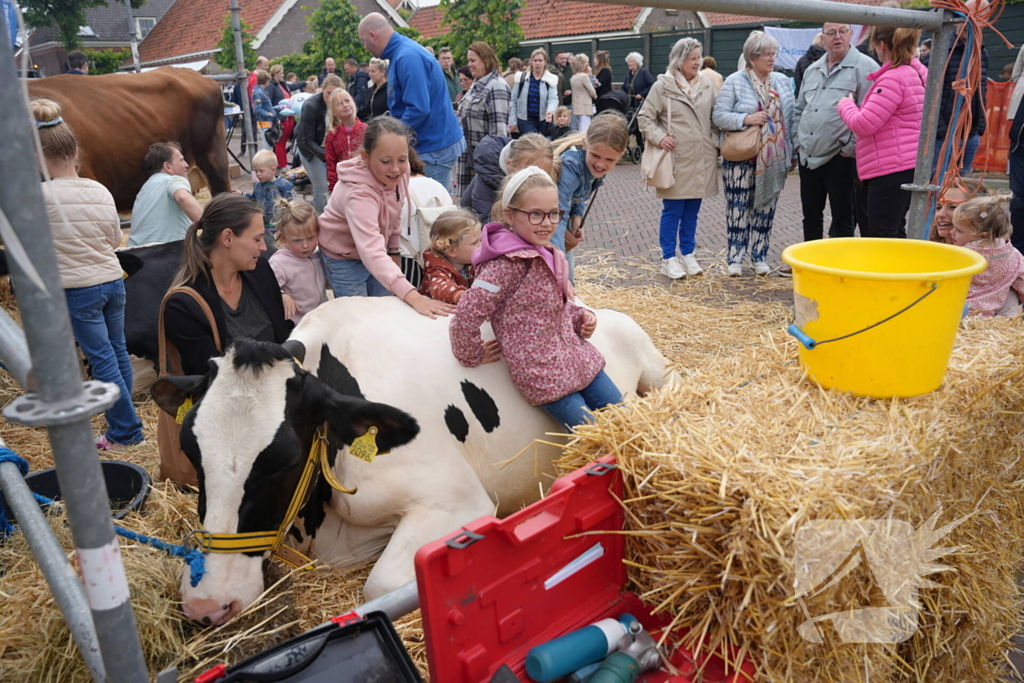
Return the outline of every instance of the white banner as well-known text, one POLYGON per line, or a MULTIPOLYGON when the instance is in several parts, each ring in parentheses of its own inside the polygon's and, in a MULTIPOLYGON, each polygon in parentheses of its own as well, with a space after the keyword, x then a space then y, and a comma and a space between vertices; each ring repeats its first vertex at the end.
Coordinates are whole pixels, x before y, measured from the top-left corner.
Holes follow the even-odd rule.
MULTIPOLYGON (((811 45, 817 34, 821 32, 820 28, 798 29, 770 27, 765 26, 765 31, 768 35, 776 39, 780 45, 775 64, 777 68, 790 70, 795 69, 797 63, 811 45)), ((859 24, 852 27, 851 44, 856 45, 862 35, 862 28, 859 24)))

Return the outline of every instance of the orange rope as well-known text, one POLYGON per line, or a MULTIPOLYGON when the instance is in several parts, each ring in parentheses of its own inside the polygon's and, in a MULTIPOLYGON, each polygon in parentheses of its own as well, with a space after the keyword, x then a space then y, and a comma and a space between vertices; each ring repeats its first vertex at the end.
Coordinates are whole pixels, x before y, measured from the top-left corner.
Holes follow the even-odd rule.
MULTIPOLYGON (((947 129, 947 137, 953 135, 952 153, 944 177, 939 177, 942 173, 941 152, 932 183, 941 186, 939 196, 943 198, 947 190, 953 187, 972 195, 962 181, 960 172, 967 143, 973 126, 972 103, 975 94, 981 89, 982 80, 988 77, 982 72, 983 29, 988 28, 997 34, 1010 49, 1014 47, 994 25, 1003 11, 1003 0, 965 2, 961 0, 931 0, 931 5, 936 8, 958 12, 965 15, 969 20, 960 25, 953 38, 943 71, 948 70, 953 50, 962 40, 966 46, 968 31, 972 33, 973 45, 969 55, 966 50, 963 59, 967 61, 967 69, 963 78, 959 78, 952 83, 952 89, 964 97, 964 104, 947 129)), ((933 69, 939 65, 933 63, 928 66, 933 69)), ((944 142, 936 140, 936 145, 944 142)))

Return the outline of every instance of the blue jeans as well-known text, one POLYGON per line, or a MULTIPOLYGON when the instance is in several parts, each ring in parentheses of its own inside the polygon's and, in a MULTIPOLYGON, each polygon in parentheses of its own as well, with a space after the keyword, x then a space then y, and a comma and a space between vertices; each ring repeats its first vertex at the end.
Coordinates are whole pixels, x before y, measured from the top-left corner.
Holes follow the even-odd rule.
POLYGON ((126 297, 123 281, 121 279, 88 287, 64 289, 74 336, 91 366, 93 376, 96 380, 117 385, 121 393, 117 401, 105 414, 108 427, 106 439, 118 444, 135 444, 144 440, 141 422, 136 413, 131 398, 133 375, 124 334, 124 313, 126 297))
POLYGON ((328 186, 326 165, 324 161, 316 157, 310 158, 300 151, 300 158, 311 184, 313 192, 313 198, 312 205, 318 216, 322 214, 326 206, 328 199, 328 186))
POLYGON ((455 143, 439 150, 418 153, 425 166, 424 175, 440 183, 450 194, 452 190, 452 177, 454 168, 459 158, 468 146, 463 136, 455 143))
POLYGON ((1024 254, 1024 148, 1017 150, 1011 151, 1009 155, 1009 187, 1012 193, 1012 197, 1009 206, 1013 231, 1011 238, 1013 245, 1024 254))
MULTIPOLYGON (((968 139, 964 152, 963 161, 963 165, 960 171, 962 175, 966 175, 971 172, 974 159, 980 144, 980 135, 975 134, 968 139)), ((940 162, 942 150, 946 140, 936 140, 933 159, 932 174, 933 178, 940 162)))
POLYGON ((586 388, 555 401, 539 405, 547 414, 564 425, 567 429, 593 421, 591 412, 607 406, 621 402, 622 398, 621 393, 606 373, 602 370, 586 388))
POLYGON ((538 133, 546 137, 549 133, 550 124, 544 120, 534 121, 530 120, 518 119, 517 124, 520 135, 525 135, 529 133, 538 133))
POLYGON ((373 277, 360 260, 348 259, 332 259, 321 252, 321 257, 328 282, 332 288, 336 297, 367 297, 390 296, 393 294, 373 277))
POLYGON ((678 236, 679 252, 684 255, 692 254, 696 248, 695 238, 698 214, 702 203, 701 197, 693 199, 663 199, 663 211, 661 216, 659 236, 663 259, 674 258, 678 236))

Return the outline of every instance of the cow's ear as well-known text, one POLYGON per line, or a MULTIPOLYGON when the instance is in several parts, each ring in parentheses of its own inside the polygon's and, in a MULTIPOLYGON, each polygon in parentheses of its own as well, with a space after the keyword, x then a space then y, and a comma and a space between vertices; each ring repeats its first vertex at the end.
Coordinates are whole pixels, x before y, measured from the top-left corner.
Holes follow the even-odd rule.
POLYGON ((126 277, 130 277, 134 275, 144 267, 144 263, 142 259, 131 253, 124 251, 115 251, 115 254, 126 277))
POLYGON ((204 394, 208 386, 209 375, 193 375, 189 376, 172 376, 159 379, 151 386, 150 393, 157 405, 168 414, 176 417, 180 406, 190 397, 194 402, 204 394))
POLYGON ((412 416, 395 407, 380 403, 371 402, 359 397, 346 396, 335 391, 313 376, 308 374, 304 389, 308 403, 314 410, 346 444, 351 444, 353 440, 367 433, 370 427, 377 427, 376 443, 379 451, 383 452, 408 443, 420 433, 418 423, 412 416))

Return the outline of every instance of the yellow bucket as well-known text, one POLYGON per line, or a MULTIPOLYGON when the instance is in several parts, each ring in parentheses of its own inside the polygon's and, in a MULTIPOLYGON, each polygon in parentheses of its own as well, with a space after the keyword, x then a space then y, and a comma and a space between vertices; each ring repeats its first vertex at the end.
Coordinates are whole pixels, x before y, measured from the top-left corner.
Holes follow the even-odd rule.
POLYGON ((783 261, 792 267, 796 322, 789 331, 801 341, 799 358, 812 379, 824 387, 877 398, 918 396, 936 390, 944 379, 972 276, 986 269, 986 260, 977 253, 959 247, 918 240, 863 238, 839 238, 811 241, 789 246, 782 254, 783 261))

